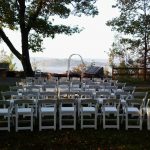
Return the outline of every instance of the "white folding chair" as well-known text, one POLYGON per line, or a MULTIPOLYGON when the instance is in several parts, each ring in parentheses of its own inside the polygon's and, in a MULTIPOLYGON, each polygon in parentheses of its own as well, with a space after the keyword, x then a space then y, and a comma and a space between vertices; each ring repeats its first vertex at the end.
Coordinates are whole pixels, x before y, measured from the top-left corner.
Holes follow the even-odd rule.
POLYGON ((78 99, 77 98, 78 102, 78 108, 77 106, 78 111, 77 109, 78 112, 78 116, 80 116, 80 107, 81 99, 92 99, 94 96, 92 92, 90 91, 82 91, 80 92, 79 92, 76 94, 78 99))
POLYGON ((111 95, 112 94, 108 91, 97 91, 96 94, 95 98, 101 105, 103 103, 103 99, 109 98, 111 95))
MULTIPOLYGON (((24 99, 32 99, 34 102, 34 116, 37 117, 37 104, 39 97, 39 92, 35 91, 25 91, 27 92, 22 92, 22 97, 23 95, 24 99)), ((30 103, 29 106, 27 107, 30 107, 30 103)), ((32 108, 32 103, 31 106, 32 108)))
POLYGON ((29 130, 33 131, 33 119, 34 105, 35 101, 34 100, 26 99, 22 100, 23 99, 19 100, 15 100, 14 102, 15 112, 15 116, 16 122, 15 120, 16 126, 16 133, 19 130, 29 130), (26 123, 24 122, 28 123, 27 125, 23 123, 26 123), (30 108, 29 106, 30 104, 30 108))
POLYGON ((97 129, 97 110, 98 104, 97 106, 97 101, 93 99, 81 99, 80 108, 80 113, 81 125, 81 129, 86 128, 93 128, 97 129))
POLYGON ((76 100, 74 99, 69 99, 65 98, 67 99, 60 99, 59 102, 59 129, 61 130, 63 128, 74 128, 72 129, 76 130, 76 100))
POLYGON ((107 100, 107 98, 103 100, 103 103, 101 108, 103 119, 103 129, 110 128, 115 128, 119 129, 119 114, 120 104, 120 100, 118 99, 108 98, 107 100))
POLYGON ((38 101, 39 111, 39 131, 41 131, 43 129, 52 129, 56 130, 56 123, 57 107, 57 100, 47 99, 43 99, 45 100, 40 100, 38 101))
POLYGON ((136 88, 136 86, 125 86, 124 88, 123 86, 123 91, 128 92, 131 94, 134 92, 135 92, 136 88))
POLYGON ((44 91, 57 92, 58 89, 56 88, 58 88, 57 85, 58 84, 47 84, 42 86, 42 90, 44 91))
POLYGON ((18 98, 18 92, 16 91, 4 91, 6 92, 1 92, 2 100, 9 100, 16 99, 17 96, 18 98))
POLYGON ((49 91, 43 91, 45 92, 40 92, 39 95, 39 99, 57 99, 58 98, 58 94, 55 90, 55 92, 49 91))
POLYGON ((146 108, 147 122, 147 129, 150 130, 150 108, 149 103, 150 105, 150 99, 147 100, 146 108))
POLYGON ((10 122, 11 110, 11 106, 9 101, 1 100, 0 101, 0 130, 8 130, 10 133, 10 122))
POLYGON ((130 99, 126 100, 126 101, 124 113, 125 115, 125 127, 127 131, 130 128, 140 128, 138 129, 142 130, 142 117, 143 113, 142 115, 143 101, 140 99, 130 99))

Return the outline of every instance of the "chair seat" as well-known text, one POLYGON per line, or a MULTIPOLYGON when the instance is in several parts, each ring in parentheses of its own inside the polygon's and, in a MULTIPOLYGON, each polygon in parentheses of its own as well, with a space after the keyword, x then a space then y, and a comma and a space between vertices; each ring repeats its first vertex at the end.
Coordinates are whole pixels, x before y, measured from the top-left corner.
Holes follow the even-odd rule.
POLYGON ((8 114, 8 112, 9 112, 7 108, 1 108, 0 111, 0 115, 8 114))
POLYGON ((103 111, 111 113, 112 112, 113 113, 117 112, 117 108, 116 107, 112 107, 108 106, 110 107, 105 107, 104 106, 103 111))
POLYGON ((75 110, 75 108, 73 107, 61 107, 61 112, 74 112, 75 110))
POLYGON ((149 114, 150 116, 150 108, 147 108, 146 110, 148 115, 149 114))
POLYGON ((46 112, 44 113, 50 112, 54 112, 54 107, 42 107, 41 110, 42 113, 46 112))
POLYGON ((93 113, 91 112, 95 113, 95 108, 93 107, 84 107, 82 108, 83 112, 84 112, 93 113))
POLYGON ((103 104, 103 100, 106 98, 96 98, 96 100, 97 100, 99 104, 103 104))
POLYGON ((19 108, 18 107, 17 112, 21 114, 22 113, 31 113, 32 112, 32 108, 19 108))
POLYGON ((138 108, 134 107, 128 107, 127 110, 128 113, 138 113, 139 115, 140 112, 138 108))

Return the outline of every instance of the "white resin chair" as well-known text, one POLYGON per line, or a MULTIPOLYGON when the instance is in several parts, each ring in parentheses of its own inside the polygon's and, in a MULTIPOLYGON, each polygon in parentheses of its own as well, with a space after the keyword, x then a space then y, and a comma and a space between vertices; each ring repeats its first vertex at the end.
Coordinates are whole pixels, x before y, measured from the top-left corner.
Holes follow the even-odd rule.
POLYGON ((136 88, 136 86, 125 86, 124 88, 123 86, 123 91, 128 92, 131 94, 134 92, 135 92, 136 88))
MULTIPOLYGON (((39 92, 35 91, 25 91, 27 92, 23 92, 22 95, 24 98, 25 99, 29 99, 34 101, 34 116, 37 117, 37 104, 39 97, 39 92)), ((27 106, 30 107, 30 104, 27 106)), ((32 108, 32 103, 31 106, 32 108)))
POLYGON ((81 99, 80 108, 80 113, 81 125, 81 129, 86 128, 92 128, 97 129, 97 113, 98 109, 97 111, 98 104, 96 100, 92 99, 81 99))
POLYGON ((147 120, 147 129, 150 130, 150 108, 149 103, 150 105, 150 99, 148 99, 147 102, 146 108, 147 120))
POLYGON ((47 85, 43 85, 42 88, 43 91, 56 92, 57 92, 58 89, 57 84, 45 84, 47 85))
POLYGON ((33 131, 33 119, 34 105, 35 101, 34 100, 26 99, 22 100, 23 99, 19 100, 15 100, 14 102, 15 112, 15 118, 16 122, 15 120, 16 126, 16 133, 19 130, 29 130, 33 131), (29 124, 24 124, 25 122, 29 124))
POLYGON ((127 100, 126 101, 124 113, 125 115, 125 127, 127 131, 130 128, 140 128, 138 129, 142 130, 142 118, 143 114, 142 113, 143 105, 143 101, 140 99, 133 99, 135 98, 127 100))
POLYGON ((92 99, 94 96, 92 92, 90 91, 82 91, 78 93, 77 94, 78 100, 77 98, 78 102, 78 109, 77 107, 78 111, 77 109, 78 113, 78 116, 80 116, 80 107, 81 99, 92 99))
POLYGON ((103 104, 101 109, 103 118, 103 129, 110 128, 115 128, 119 129, 119 113, 120 105, 120 101, 119 99, 107 98, 109 99, 104 99, 103 102, 103 104))
POLYGON ((45 100, 40 100, 38 101, 39 111, 39 131, 41 131, 43 129, 52 129, 56 130, 56 123, 57 107, 57 100, 47 99, 43 99, 45 100))
POLYGON ((18 98, 18 92, 16 91, 4 91, 6 92, 1 92, 2 100, 9 100, 16 99, 17 96, 18 98))
POLYGON ((109 91, 97 91, 96 94, 95 99, 96 97, 96 101, 97 99, 100 105, 101 104, 103 103, 103 99, 110 98, 111 94, 109 91))
POLYGON ((76 100, 74 99, 69 99, 65 98, 67 99, 60 99, 59 102, 59 129, 61 130, 63 128, 74 128, 72 129, 76 130, 76 100))
POLYGON ((11 110, 11 106, 9 101, 1 100, 0 101, 0 130, 6 130, 10 131, 10 124, 11 110))
POLYGON ((40 92, 39 97, 39 99, 57 99, 58 98, 58 94, 55 90, 55 92, 49 91, 43 91, 45 92, 40 92))

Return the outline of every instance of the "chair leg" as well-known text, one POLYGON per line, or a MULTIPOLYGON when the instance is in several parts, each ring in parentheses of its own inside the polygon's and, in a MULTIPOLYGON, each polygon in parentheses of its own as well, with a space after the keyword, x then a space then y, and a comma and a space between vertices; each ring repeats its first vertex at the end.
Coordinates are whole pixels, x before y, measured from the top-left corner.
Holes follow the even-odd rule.
POLYGON ((97 128, 97 114, 95 112, 95 131, 97 128))
POLYGON ((33 131, 33 114, 32 112, 31 119, 31 131, 33 131))
POLYGON ((126 130, 128 130, 128 114, 126 112, 126 130))
POLYGON ((147 129, 150 130, 150 117, 148 113, 147 116, 147 129))
POLYGON ((140 130, 142 130, 142 116, 140 114, 140 130))
POLYGON ((106 122, 105 116, 105 112, 103 112, 103 129, 105 129, 105 120, 106 122))
POLYGON ((39 112, 39 131, 41 131, 42 121, 41 112, 39 112))
POLYGON ((8 115, 8 130, 10 133, 10 115, 8 115))
POLYGON ((76 130, 76 113, 75 111, 73 118, 74 116, 74 130, 76 130))
POLYGON ((119 131, 119 111, 117 114, 117 128, 119 131))
POLYGON ((83 113, 81 111, 81 129, 83 129, 83 113))
POLYGON ((16 114, 16 132, 18 132, 18 114, 16 114))
POLYGON ((61 131, 62 127, 62 116, 60 112, 59 114, 59 128, 61 131))
POLYGON ((54 121, 53 119, 54 123, 54 130, 56 130, 56 112, 54 115, 54 121))

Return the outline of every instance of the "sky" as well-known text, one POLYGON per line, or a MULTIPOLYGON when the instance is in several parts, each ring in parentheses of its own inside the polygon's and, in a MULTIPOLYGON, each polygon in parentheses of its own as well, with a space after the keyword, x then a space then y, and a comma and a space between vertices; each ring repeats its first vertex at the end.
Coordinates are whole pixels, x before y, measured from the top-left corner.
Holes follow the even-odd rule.
MULTIPOLYGON (((69 17, 68 21, 67 19, 61 20, 55 20, 59 23, 63 23, 68 24, 72 26, 79 25, 80 28, 84 27, 84 29, 81 33, 77 33, 70 36, 64 35, 56 35, 55 39, 48 38, 44 39, 43 47, 46 49, 42 52, 34 53, 30 53, 31 57, 36 57, 63 58, 69 58, 70 55, 75 53, 80 55, 84 58, 97 59, 108 59, 108 55, 107 52, 111 46, 111 45, 114 40, 114 33, 115 32, 111 31, 111 27, 106 26, 106 21, 107 21, 118 15, 118 11, 113 8, 112 9, 112 4, 114 4, 115 0, 98 0, 97 5, 97 6, 99 10, 99 15, 94 17, 89 17, 85 16, 81 17, 69 17)), ((20 34, 16 32, 15 33, 8 31, 7 30, 8 36, 17 49, 20 49, 20 34)), ((3 43, 1 46, 2 49, 9 51, 8 47, 3 43)))

